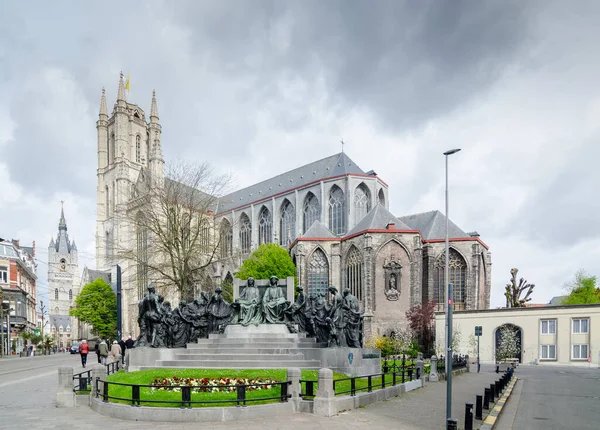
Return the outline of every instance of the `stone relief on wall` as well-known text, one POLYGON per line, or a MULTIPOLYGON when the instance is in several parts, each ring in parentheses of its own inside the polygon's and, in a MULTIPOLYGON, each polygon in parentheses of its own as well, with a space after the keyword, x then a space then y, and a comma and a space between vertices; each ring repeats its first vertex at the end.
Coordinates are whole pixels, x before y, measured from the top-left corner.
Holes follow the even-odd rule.
POLYGON ((390 261, 385 260, 383 266, 385 278, 385 290, 384 290, 387 300, 391 301, 395 301, 399 300, 401 292, 401 271, 402 267, 400 263, 392 256, 390 261))

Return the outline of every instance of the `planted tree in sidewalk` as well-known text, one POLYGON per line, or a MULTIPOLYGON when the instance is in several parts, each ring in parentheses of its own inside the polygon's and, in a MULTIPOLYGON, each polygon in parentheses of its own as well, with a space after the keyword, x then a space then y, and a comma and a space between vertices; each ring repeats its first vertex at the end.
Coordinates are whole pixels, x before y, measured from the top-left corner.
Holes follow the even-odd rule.
POLYGON ((117 334, 117 298, 111 287, 103 279, 99 278, 94 281, 85 285, 75 299, 75 306, 71 308, 69 314, 77 318, 82 322, 89 324, 92 328, 92 333, 99 336, 104 339, 111 338, 116 340, 117 334))

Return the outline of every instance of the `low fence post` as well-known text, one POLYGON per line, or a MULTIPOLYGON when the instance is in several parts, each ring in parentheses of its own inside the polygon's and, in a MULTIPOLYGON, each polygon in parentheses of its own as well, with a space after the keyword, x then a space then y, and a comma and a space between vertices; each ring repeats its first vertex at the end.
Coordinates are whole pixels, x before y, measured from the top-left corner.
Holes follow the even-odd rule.
POLYGON ((494 403, 495 402, 496 394, 496 390, 495 385, 496 384, 492 383, 490 385, 490 403, 494 403))
POLYGON ((456 419, 452 418, 448 418, 447 421, 447 430, 457 430, 458 428, 458 423, 456 419))
POLYGON ((436 355, 433 355, 431 358, 430 372, 429 381, 432 382, 439 382, 439 376, 437 372, 437 362, 438 360, 436 355))
POLYGON ((418 353, 417 359, 415 363, 417 378, 418 379, 419 379, 423 378, 424 372, 424 366, 423 355, 422 353, 418 353))
POLYGON ((92 376, 90 396, 90 405, 93 398, 103 394, 103 384, 98 386, 96 382, 98 378, 101 380, 105 380, 107 376, 106 369, 104 365, 100 364, 96 364, 92 369, 92 376), (95 392, 97 388, 100 392, 95 392))
POLYGON ((464 357, 466 361, 466 371, 467 373, 470 372, 470 360, 469 355, 465 355, 465 357, 464 357))
POLYGON ((467 430, 473 430, 473 404, 469 402, 465 403, 465 420, 464 429, 467 430))
POLYGON ((318 416, 327 417, 333 416, 337 414, 337 407, 333 385, 333 370, 326 368, 319 369, 319 371, 317 392, 313 402, 313 413, 318 416))
POLYGON ((489 388, 485 388, 484 390, 483 407, 484 409, 489 410, 490 408, 490 390, 489 388))
POLYGON ((73 387, 73 367, 60 367, 58 370, 58 378, 57 403, 57 407, 75 407, 76 403, 75 397, 75 393, 73 387))
POLYGON ((300 386, 301 370, 298 368, 287 368, 287 381, 291 381, 291 385, 289 387, 289 394, 291 394, 290 402, 293 404, 294 412, 299 412, 300 400, 300 396, 301 384, 300 386))

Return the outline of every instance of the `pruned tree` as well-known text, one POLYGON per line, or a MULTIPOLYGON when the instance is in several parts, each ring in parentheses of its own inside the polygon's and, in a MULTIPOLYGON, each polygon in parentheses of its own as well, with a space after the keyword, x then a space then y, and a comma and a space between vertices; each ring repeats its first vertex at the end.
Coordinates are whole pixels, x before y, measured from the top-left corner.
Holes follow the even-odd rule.
POLYGON ((217 202, 231 182, 229 174, 219 174, 207 163, 196 165, 187 162, 179 161, 165 166, 165 181, 153 177, 146 171, 142 171, 140 178, 134 188, 132 201, 126 211, 126 216, 134 231, 134 243, 127 249, 121 251, 120 256, 133 262, 136 266, 138 285, 145 287, 149 282, 153 282, 164 290, 174 289, 182 300, 193 300, 198 283, 201 289, 210 280, 209 267, 219 256, 221 249, 221 235, 215 223, 214 215, 217 210, 217 202))
POLYGON ((511 274, 511 281, 505 286, 506 308, 525 307, 527 302, 531 300, 530 296, 535 288, 535 284, 529 284, 524 278, 520 278, 518 282, 517 281, 518 268, 512 268, 510 272, 511 274), (525 293, 525 297, 521 297, 523 293, 525 293))
POLYGON ((405 313, 411 330, 418 342, 423 352, 426 356, 432 355, 435 337, 434 322, 434 314, 436 307, 436 302, 426 302, 421 305, 418 305, 411 308, 405 313))
POLYGON ((500 330, 499 341, 496 350, 496 359, 498 362, 513 358, 517 358, 519 356, 520 350, 519 340, 518 336, 517 331, 514 327, 509 325, 504 325, 500 330))

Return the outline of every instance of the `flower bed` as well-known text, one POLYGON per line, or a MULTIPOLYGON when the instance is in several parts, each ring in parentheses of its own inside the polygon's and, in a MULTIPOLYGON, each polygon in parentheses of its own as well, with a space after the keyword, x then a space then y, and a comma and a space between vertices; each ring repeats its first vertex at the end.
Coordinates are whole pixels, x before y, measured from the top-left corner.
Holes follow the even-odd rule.
POLYGON ((156 378, 149 384, 154 387, 153 390, 177 391, 181 391, 181 386, 196 387, 191 391, 197 393, 204 392, 208 393, 215 392, 235 392, 238 385, 246 385, 246 391, 253 391, 268 390, 273 388, 273 384, 280 382, 273 379, 259 378, 219 378, 215 379, 207 378, 182 378, 174 376, 170 378, 156 378), (255 386, 253 384, 261 384, 255 386))

